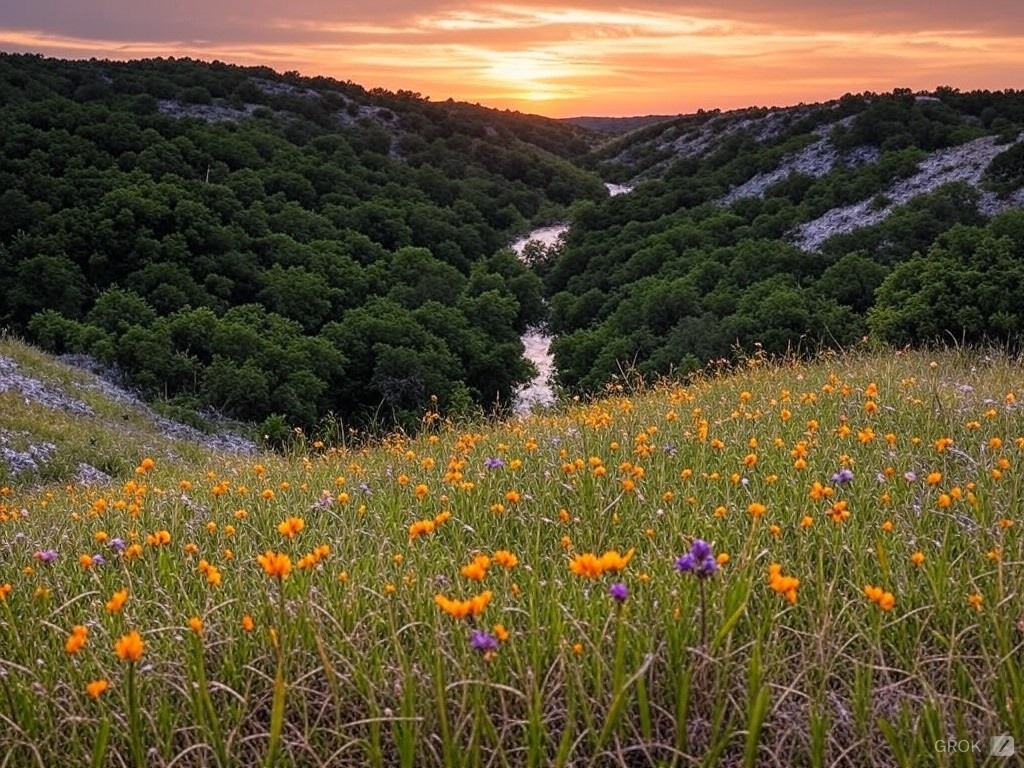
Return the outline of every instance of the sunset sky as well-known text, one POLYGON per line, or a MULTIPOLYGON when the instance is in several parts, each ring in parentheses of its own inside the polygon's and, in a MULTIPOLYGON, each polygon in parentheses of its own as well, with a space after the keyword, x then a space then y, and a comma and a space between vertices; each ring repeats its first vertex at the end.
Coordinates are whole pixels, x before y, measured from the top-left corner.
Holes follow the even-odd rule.
POLYGON ((560 4, 522 0, 495 3, 484 0, 35 0, 3 0, 0 9, 0 50, 76 58, 130 59, 163 56, 185 56, 329 76, 365 86, 416 91, 438 102, 450 98, 551 116, 673 114, 713 108, 782 105, 827 100, 849 92, 886 91, 898 86, 927 91, 944 84, 965 90, 1024 88, 1024 15, 1020 0, 753 0, 635 1, 589 0, 560 4))

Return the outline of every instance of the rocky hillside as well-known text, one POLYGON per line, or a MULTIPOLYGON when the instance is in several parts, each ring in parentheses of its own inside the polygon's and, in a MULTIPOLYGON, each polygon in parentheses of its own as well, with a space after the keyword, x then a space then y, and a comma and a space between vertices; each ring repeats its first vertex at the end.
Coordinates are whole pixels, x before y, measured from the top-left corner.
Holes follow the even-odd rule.
POLYGON ((867 94, 818 105, 705 112, 660 122, 634 131, 594 152, 593 156, 602 172, 632 184, 665 177, 681 160, 704 161, 724 155, 760 155, 748 168, 751 174, 731 179, 727 189, 713 201, 726 207, 746 198, 764 198, 799 180, 820 179, 837 170, 852 170, 878 163, 885 151, 918 146, 920 152, 912 172, 893 177, 862 199, 829 208, 787 233, 791 241, 803 249, 816 252, 827 239, 884 221, 897 208, 957 181, 978 191, 978 210, 987 216, 1024 205, 1024 133, 1016 129, 1013 119, 998 115, 990 103, 985 110, 973 110, 967 95, 941 90, 935 94, 867 94), (989 168, 1000 155, 1011 168, 1010 184, 994 184, 989 168), (913 135, 914 121, 940 127, 923 142, 913 135))
POLYGON ((203 430, 159 414, 115 378, 110 371, 103 371, 90 360, 79 357, 61 361, 11 337, 0 337, 0 485, 75 482, 86 486, 129 477, 141 456, 149 455, 167 462, 185 465, 209 459, 211 454, 250 454, 258 449, 254 442, 210 420, 203 430))
POLYGON ((580 207, 563 244, 539 264, 551 309, 552 349, 561 385, 588 392, 614 380, 678 375, 718 361, 759 353, 801 355, 863 343, 1017 345, 1024 333, 1024 259, 1024 92, 964 92, 942 89, 927 95, 905 91, 844 97, 827 104, 695 114, 637 129, 598 148, 585 161, 607 179, 633 185, 631 194, 580 207))

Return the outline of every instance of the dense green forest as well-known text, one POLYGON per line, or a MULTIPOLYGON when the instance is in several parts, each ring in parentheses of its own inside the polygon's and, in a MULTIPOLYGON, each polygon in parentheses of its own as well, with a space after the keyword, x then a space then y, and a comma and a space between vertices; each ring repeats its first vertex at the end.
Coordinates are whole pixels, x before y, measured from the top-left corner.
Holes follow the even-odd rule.
POLYGON ((866 336, 893 345, 934 343, 1017 343, 1024 328, 1024 133, 1024 92, 970 92, 941 89, 927 97, 907 91, 844 97, 836 102, 778 111, 708 112, 644 128, 596 150, 586 161, 608 179, 649 178, 628 195, 579 204, 563 247, 549 251, 538 266, 550 303, 550 325, 560 382, 570 390, 591 391, 626 373, 650 378, 696 370, 713 360, 728 359, 760 349, 772 354, 809 352, 856 343, 866 336), (934 153, 977 146, 993 155, 977 185, 961 181, 943 183, 898 205, 885 198, 886 190, 916 175, 934 153), (794 233, 830 211, 870 200, 866 208, 892 208, 882 220, 825 238, 818 248, 801 248, 794 233), (823 142, 832 164, 813 174, 794 169, 753 195, 729 199, 730 191, 759 175, 769 174, 817 142, 823 142), (989 217, 982 209, 1005 210, 989 217))
POLYGON ((513 236, 535 222, 564 218, 567 204, 608 195, 598 177, 572 163, 590 149, 588 132, 565 123, 456 103, 431 103, 415 94, 374 91, 329 79, 187 60, 65 62, 34 56, 0 56, 0 323, 56 352, 84 352, 122 369, 137 388, 177 409, 213 409, 235 418, 308 425, 330 413, 356 421, 414 422, 428 405, 447 411, 507 404, 515 387, 533 373, 521 353, 520 332, 544 316, 540 281, 505 248, 513 236))
POLYGON ((533 369, 523 358, 520 336, 529 326, 548 321, 560 384, 570 391, 593 392, 626 370, 648 377, 684 372, 758 348, 777 354, 853 343, 868 335, 887 343, 1016 341, 1024 328, 1024 91, 849 94, 831 103, 635 121, 625 133, 598 132, 583 121, 558 121, 321 78, 184 59, 73 62, 0 53, 0 324, 56 353, 86 353, 123 371, 135 387, 176 415, 209 409, 279 433, 335 415, 356 426, 374 422, 414 427, 427 409, 447 413, 506 407, 533 369), (565 243, 520 263, 507 245, 533 225, 571 220, 565 243), (904 195, 926 170, 973 162, 984 167, 904 195), (816 235, 844 205, 860 217, 858 224, 816 235), (632 193, 610 198, 603 181, 632 184, 632 193))

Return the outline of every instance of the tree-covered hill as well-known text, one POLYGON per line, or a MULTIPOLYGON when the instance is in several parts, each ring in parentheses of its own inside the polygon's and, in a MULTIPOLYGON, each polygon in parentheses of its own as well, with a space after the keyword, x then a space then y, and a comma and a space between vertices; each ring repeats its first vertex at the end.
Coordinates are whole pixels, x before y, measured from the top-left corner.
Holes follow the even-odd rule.
POLYGON ((627 369, 648 377, 684 372, 756 347, 774 353, 846 345, 867 336, 892 344, 923 344, 937 341, 1017 343, 1024 323, 1024 91, 962 93, 948 88, 932 93, 851 94, 828 104, 693 115, 646 126, 602 145, 582 162, 608 178, 635 185, 632 194, 578 205, 568 237, 539 266, 550 300, 553 349, 561 383, 575 390, 594 390, 627 369))
POLYGON ((850 93, 832 102, 779 109, 712 110, 674 118, 556 120, 363 87, 350 82, 191 60, 66 61, 0 54, 0 324, 52 351, 84 353, 120 368, 143 393, 177 411, 208 408, 279 434, 334 414, 352 423, 418 424, 425 411, 449 413, 509 404, 515 388, 533 374, 519 338, 526 328, 548 318, 560 384, 575 391, 594 391, 628 368, 651 379, 759 348, 770 353, 846 345, 869 335, 884 343, 1017 341, 1024 330, 1024 91, 850 93), (531 252, 528 269, 507 248, 513 237, 537 224, 572 222, 562 246, 531 252), (632 193, 610 198, 603 181, 630 185, 632 193))
POLYGON ((568 123, 452 102, 432 103, 415 94, 368 91, 350 82, 181 59, 127 62, 50 60, 38 56, 0 55, 0 323, 56 352, 83 352, 121 368, 146 395, 258 422, 278 413, 273 425, 311 424, 326 414, 409 422, 430 405, 447 410, 504 403, 532 371, 521 355, 520 332, 542 318, 541 283, 504 248, 512 237, 534 222, 560 219, 571 202, 608 195, 598 176, 573 164, 592 147, 593 135, 568 123))

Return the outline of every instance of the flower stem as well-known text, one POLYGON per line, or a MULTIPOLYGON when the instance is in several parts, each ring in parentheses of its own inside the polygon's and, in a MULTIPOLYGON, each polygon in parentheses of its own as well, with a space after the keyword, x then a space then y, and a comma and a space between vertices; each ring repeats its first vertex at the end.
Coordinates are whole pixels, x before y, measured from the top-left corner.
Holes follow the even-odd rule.
POLYGON ((139 720, 139 706, 135 675, 136 671, 136 663, 130 662, 128 669, 128 678, 127 682, 128 692, 129 732, 133 761, 136 768, 145 768, 146 764, 145 757, 145 751, 143 746, 139 720))
POLYGON ((704 580, 700 578, 699 582, 700 602, 701 624, 701 646, 706 648, 707 642, 707 626, 706 603, 706 585, 704 580))

